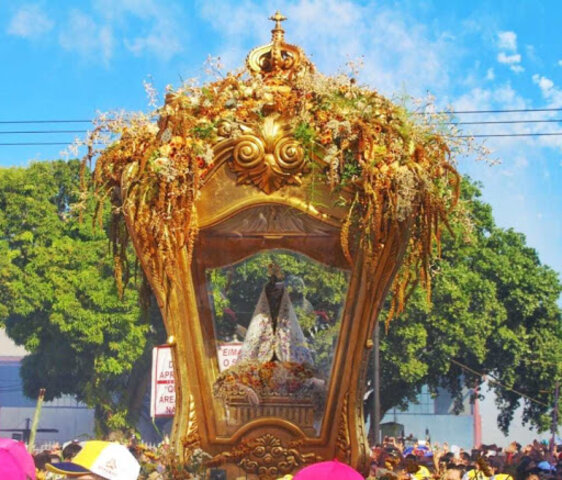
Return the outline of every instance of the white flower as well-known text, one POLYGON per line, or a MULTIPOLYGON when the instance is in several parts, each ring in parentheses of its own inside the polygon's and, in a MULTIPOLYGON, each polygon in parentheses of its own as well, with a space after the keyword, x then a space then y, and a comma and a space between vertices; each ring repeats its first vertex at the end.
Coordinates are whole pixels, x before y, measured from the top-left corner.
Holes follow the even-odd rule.
POLYGON ((170 159, 167 157, 159 157, 154 160, 154 166, 157 168, 167 168, 170 164, 170 159))
POLYGON ((204 154, 203 155, 203 159, 206 165, 210 165, 213 162, 214 156, 213 148, 209 145, 206 145, 204 154))

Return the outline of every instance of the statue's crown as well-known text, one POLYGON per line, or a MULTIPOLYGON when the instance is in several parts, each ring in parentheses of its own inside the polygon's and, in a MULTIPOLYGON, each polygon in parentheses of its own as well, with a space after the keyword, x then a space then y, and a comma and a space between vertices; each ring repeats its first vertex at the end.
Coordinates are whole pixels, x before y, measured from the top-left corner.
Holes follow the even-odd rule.
POLYGON ((285 33, 280 23, 287 19, 278 11, 269 19, 276 23, 272 31, 272 40, 270 44, 258 47, 252 50, 249 54, 246 61, 247 66, 252 73, 259 74, 265 77, 280 78, 287 78, 304 69, 312 70, 313 66, 299 47, 285 43, 284 35, 285 33))

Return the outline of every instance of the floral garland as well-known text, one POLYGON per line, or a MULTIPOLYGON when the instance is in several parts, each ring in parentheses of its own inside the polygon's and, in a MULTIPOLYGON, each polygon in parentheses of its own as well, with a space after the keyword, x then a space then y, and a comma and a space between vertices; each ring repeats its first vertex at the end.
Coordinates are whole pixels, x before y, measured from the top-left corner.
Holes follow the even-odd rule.
MULTIPOLYGON (((214 166, 213 147, 221 136, 225 121, 240 125, 258 124, 266 117, 275 115, 291 126, 293 134, 305 150, 312 175, 325 182, 348 211, 341 233, 342 250, 350 262, 357 247, 376 254, 382 247, 392 226, 401 222, 411 221, 411 238, 401 271, 394 283, 394 301, 390 315, 400 312, 411 288, 419 277, 430 292, 429 264, 435 244, 439 244, 441 224, 448 226, 448 218, 459 197, 459 176, 449 161, 450 147, 432 124, 414 121, 405 109, 394 104, 376 92, 359 86, 348 76, 327 77, 308 69, 284 81, 241 72, 228 75, 203 87, 188 83, 177 90, 169 89, 164 105, 150 116, 140 115, 124 118, 101 119, 88 141, 90 148, 86 159, 96 158, 94 180, 98 200, 111 199, 116 226, 125 218, 135 225, 141 257, 156 281, 165 277, 173 281, 178 253, 185 247, 190 260, 198 230, 196 205, 206 177, 214 166), (92 147, 108 130, 120 138, 104 150, 99 151, 92 147)), ((122 227, 112 230, 117 281, 119 286, 128 236, 122 227)))
POLYGON ((308 400, 322 398, 324 393, 323 382, 315 378, 315 371, 311 366, 294 362, 269 361, 264 363, 254 362, 241 362, 221 373, 214 384, 214 397, 227 401, 246 399, 251 395, 257 395, 256 399, 249 398, 250 402, 258 403, 265 399, 284 397, 290 397, 294 399, 304 399, 308 400))

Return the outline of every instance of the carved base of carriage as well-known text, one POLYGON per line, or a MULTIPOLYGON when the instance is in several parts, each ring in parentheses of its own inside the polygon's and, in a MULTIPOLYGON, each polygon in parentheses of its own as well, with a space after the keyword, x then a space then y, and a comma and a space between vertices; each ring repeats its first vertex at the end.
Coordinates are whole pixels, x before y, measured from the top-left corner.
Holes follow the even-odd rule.
POLYGON ((238 427, 258 418, 261 419, 268 417, 282 418, 300 427, 306 435, 315 435, 316 431, 314 427, 315 415, 318 406, 310 399, 304 399, 297 401, 292 397, 271 397, 262 399, 259 405, 250 404, 247 399, 243 397, 234 398, 225 402, 226 416, 227 425, 233 427, 238 427))
POLYGON ((264 433, 245 440, 241 442, 231 450, 220 453, 205 463, 210 468, 217 468, 225 473, 227 478, 245 478, 249 480, 275 480, 286 474, 291 474, 308 464, 324 460, 313 452, 305 453, 301 451, 302 440, 292 441, 285 441, 276 434, 264 433))

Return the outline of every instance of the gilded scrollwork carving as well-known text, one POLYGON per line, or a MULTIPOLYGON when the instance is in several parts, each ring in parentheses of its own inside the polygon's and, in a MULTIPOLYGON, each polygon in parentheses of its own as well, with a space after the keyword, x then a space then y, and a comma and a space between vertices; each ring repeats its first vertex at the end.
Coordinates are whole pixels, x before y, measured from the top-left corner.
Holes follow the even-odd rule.
POLYGON ((313 453, 301 453, 300 448, 302 442, 296 441, 291 442, 285 447, 280 438, 275 435, 268 433, 242 443, 231 451, 221 453, 208 462, 210 466, 228 463, 235 463, 247 473, 257 475, 262 480, 272 480, 289 473, 293 472, 304 464, 311 463, 322 460, 319 456, 313 453))
POLYGON ((272 193, 287 184, 301 185, 303 175, 309 171, 309 165, 303 147, 292 135, 290 126, 279 119, 277 115, 269 115, 261 124, 252 126, 242 125, 236 125, 227 121, 221 122, 217 127, 217 132, 220 140, 214 147, 215 163, 227 162, 235 173, 239 184, 253 184, 268 194, 272 193))
POLYGON ((186 435, 182 439, 183 451, 185 460, 189 460, 195 449, 200 448, 201 444, 201 439, 199 433, 198 423, 195 408, 195 402, 193 396, 190 394, 189 399, 188 422, 186 435))
POLYGON ((349 392, 347 392, 344 398, 343 404, 340 416, 337 439, 336 440, 337 457, 341 460, 349 463, 351 459, 350 429, 348 416, 349 402, 349 392))

